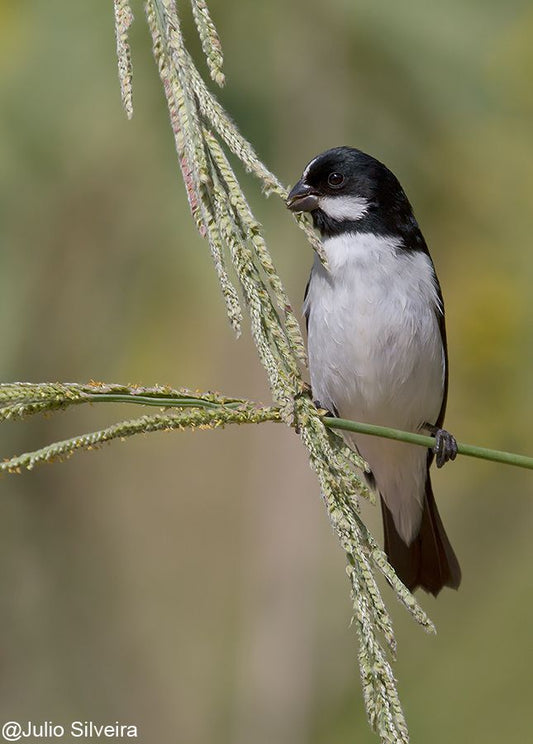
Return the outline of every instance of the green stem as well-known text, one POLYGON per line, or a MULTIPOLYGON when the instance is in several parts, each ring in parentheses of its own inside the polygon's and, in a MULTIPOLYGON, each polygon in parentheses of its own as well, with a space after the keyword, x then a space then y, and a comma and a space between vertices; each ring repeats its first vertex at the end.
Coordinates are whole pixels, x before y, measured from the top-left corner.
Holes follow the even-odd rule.
MULTIPOLYGON (((407 442, 428 448, 432 448, 435 443, 434 437, 399 430, 381 426, 357 422, 349 420, 325 416, 322 420, 325 425, 331 428, 339 429, 407 442)), ((457 442, 458 453, 467 456, 498 462, 528 469, 533 469, 533 458, 528 456, 485 448, 457 442)))
MULTIPOLYGON (((325 416, 321 419, 327 427, 391 439, 430 448, 434 447, 435 441, 433 437, 371 424, 357 422, 334 417, 325 416)), ((196 398, 176 398, 121 394, 95 394, 87 398, 93 402, 107 401, 112 402, 126 402, 165 407, 179 406, 184 407, 216 407, 222 404, 196 398)), ((457 442, 458 453, 463 455, 528 469, 533 469, 533 458, 528 456, 496 450, 457 442)), ((245 402, 236 400, 223 404, 226 407, 237 407, 245 402)))
POLYGON ((217 408, 222 405, 226 408, 237 408, 245 402, 236 400, 225 402, 224 404, 192 397, 189 398, 185 397, 175 398, 162 396, 110 393, 103 393, 101 394, 89 394, 85 396, 77 402, 82 403, 86 401, 96 403, 102 402, 123 403, 132 403, 158 407, 162 408, 171 407, 217 408))

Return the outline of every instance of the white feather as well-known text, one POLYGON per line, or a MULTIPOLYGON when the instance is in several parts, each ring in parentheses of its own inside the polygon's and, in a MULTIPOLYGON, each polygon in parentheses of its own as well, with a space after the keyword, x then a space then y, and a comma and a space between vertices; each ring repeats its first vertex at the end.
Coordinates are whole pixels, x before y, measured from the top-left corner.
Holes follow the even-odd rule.
POLYGON ((317 156, 311 160, 306 166, 302 175, 302 176, 301 180, 305 183, 310 170, 314 164, 319 158, 321 156, 317 156))
POLYGON ((339 221, 346 220, 350 220, 355 221, 361 219, 365 214, 368 208, 368 201, 362 197, 346 196, 336 195, 338 196, 328 196, 319 198, 319 208, 330 217, 339 221))
MULTIPOLYGON (((439 301, 431 259, 423 252, 402 250, 400 240, 369 234, 348 234, 324 240, 329 266, 329 273, 316 258, 304 308, 309 314, 308 330, 309 364, 313 394, 325 407, 337 410, 342 417, 416 432, 425 423, 435 423, 443 399, 445 359, 436 313, 439 301)), ((426 479, 426 450, 420 447, 369 436, 352 434, 348 436, 372 469, 378 490, 392 513, 398 533, 409 545, 417 534, 421 519, 426 479)))

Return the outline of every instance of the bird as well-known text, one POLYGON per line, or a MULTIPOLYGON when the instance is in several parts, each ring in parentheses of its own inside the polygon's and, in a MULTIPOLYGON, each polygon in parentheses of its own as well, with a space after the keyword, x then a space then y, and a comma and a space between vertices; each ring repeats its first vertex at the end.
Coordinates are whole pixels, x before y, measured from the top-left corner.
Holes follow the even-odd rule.
POLYGON ((327 150, 310 160, 285 202, 292 212, 309 212, 320 237, 327 260, 327 268, 316 254, 304 298, 311 391, 316 405, 335 416, 435 436, 435 447, 428 449, 412 444, 356 433, 345 433, 346 441, 368 464, 367 482, 380 495, 384 535, 384 547, 388 560, 405 586, 412 591, 419 587, 436 597, 443 587, 459 588, 462 572, 441 520, 432 490, 430 467, 434 458, 438 467, 457 456, 457 441, 443 426, 448 390, 448 357, 443 297, 435 268, 410 203, 396 176, 380 161, 356 148, 344 146, 327 150))

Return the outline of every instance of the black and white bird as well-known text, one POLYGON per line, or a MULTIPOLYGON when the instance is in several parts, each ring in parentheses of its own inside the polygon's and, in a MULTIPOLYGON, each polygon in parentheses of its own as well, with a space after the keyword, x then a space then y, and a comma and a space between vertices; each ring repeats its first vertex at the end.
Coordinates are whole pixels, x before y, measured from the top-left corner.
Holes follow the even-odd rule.
POLYGON ((434 450, 377 437, 349 433, 346 441, 360 453, 372 470, 368 480, 381 497, 386 555, 401 579, 411 591, 419 586, 436 596, 444 586, 458 588, 462 576, 459 565, 442 524, 432 492, 429 470, 435 453, 438 467, 457 455, 455 439, 442 428, 447 398, 448 367, 444 309, 440 286, 424 239, 403 188, 390 170, 378 160, 354 148, 336 147, 313 158, 288 196, 287 207, 296 212, 310 212, 315 226, 319 230, 329 266, 327 270, 316 256, 305 295, 304 310, 307 322, 309 366, 313 396, 319 405, 340 417, 414 432, 431 433, 437 441, 434 450))

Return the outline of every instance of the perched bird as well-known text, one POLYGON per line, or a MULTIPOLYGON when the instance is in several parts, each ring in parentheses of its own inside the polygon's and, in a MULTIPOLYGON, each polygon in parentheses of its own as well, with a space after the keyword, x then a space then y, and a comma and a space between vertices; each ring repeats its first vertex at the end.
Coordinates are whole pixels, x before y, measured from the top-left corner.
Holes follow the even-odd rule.
POLYGON ((462 578, 459 564, 442 525, 432 491, 429 469, 435 454, 438 468, 457 455, 456 440, 442 428, 447 398, 448 372, 444 308, 440 286, 424 239, 403 188, 390 170, 375 158, 351 147, 338 147, 322 153, 310 161, 287 199, 287 207, 296 212, 309 212, 320 233, 329 266, 327 270, 316 256, 305 294, 304 309, 307 323, 309 365, 312 391, 318 405, 343 418, 435 435, 435 450, 377 437, 348 433, 347 442, 358 451, 370 467, 369 483, 381 496, 385 546, 388 559, 406 586, 412 590, 419 586, 436 596, 445 585, 457 589, 462 578))

